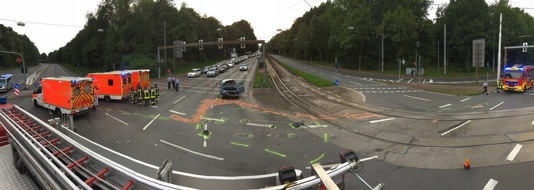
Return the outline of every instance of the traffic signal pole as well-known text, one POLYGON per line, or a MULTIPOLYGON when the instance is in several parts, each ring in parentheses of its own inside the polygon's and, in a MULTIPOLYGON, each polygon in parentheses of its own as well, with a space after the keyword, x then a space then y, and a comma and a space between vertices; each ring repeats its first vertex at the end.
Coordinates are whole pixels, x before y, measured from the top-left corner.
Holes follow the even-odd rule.
POLYGON ((22 54, 21 54, 17 52, 4 51, 0 51, 0 53, 15 54, 21 57, 23 66, 22 68, 23 78, 23 83, 24 89, 27 89, 26 80, 26 70, 27 72, 25 65, 25 60, 22 54))

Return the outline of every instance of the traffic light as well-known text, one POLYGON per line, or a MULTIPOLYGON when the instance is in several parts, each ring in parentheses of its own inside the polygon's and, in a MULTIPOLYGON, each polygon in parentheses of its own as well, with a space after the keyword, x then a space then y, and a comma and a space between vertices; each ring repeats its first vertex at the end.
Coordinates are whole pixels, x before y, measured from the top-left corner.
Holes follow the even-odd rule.
POLYGON ((182 51, 186 51, 186 42, 184 42, 186 41, 182 42, 182 51))
POLYGON ((218 43, 219 41, 218 47, 219 49, 223 49, 223 43, 222 45, 223 39, 224 38, 218 38, 218 43))
MULTIPOLYGON (((241 50, 242 49, 245 49, 245 44, 242 42, 240 45, 241 50)), ((239 41, 245 41, 245 37, 240 37, 239 41)))
POLYGON ((203 45, 203 40, 199 40, 199 50, 203 50, 203 46, 202 43, 203 45))

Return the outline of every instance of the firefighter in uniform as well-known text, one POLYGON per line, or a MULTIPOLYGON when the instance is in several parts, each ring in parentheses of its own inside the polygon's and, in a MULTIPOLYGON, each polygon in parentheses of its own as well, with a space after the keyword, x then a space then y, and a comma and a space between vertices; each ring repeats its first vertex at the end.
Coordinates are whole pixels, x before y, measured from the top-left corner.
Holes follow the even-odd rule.
POLYGON ((497 92, 500 92, 502 90, 503 86, 503 79, 501 79, 505 76, 503 75, 500 76, 502 77, 498 80, 497 87, 497 92))
POLYGON ((155 105, 156 103, 156 90, 152 87, 150 87, 150 103, 151 105, 155 105))
POLYGON ((131 104, 135 104, 137 102, 136 97, 137 97, 136 92, 133 87, 132 89, 131 87, 130 96, 130 102, 131 104))
POLYGON ((144 102, 144 106, 149 106, 150 96, 150 92, 148 88, 145 88, 143 91, 144 102))
POLYGON ((142 106, 142 103, 144 99, 142 90, 143 89, 139 88, 137 90, 137 98, 138 96, 137 101, 139 106, 142 106))
POLYGON ((159 89, 157 84, 154 84, 155 94, 155 101, 157 104, 158 100, 159 94, 159 89))

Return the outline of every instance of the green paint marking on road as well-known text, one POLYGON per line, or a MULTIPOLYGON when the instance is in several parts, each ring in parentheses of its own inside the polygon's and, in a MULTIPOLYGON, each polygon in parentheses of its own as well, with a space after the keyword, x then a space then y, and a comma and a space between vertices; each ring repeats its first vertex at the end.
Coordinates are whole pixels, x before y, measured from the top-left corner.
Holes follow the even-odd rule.
POLYGON ((208 119, 202 121, 203 124, 206 124, 212 121, 208 119))
POLYGON ((227 120, 229 119, 224 117, 222 118, 220 118, 220 120, 213 122, 216 124, 221 124, 225 123, 226 119, 227 120))
POLYGON ((297 135, 293 133, 289 133, 287 136, 287 138, 289 138, 290 139, 295 137, 297 135))
POLYGON ((241 118, 240 123, 248 123, 251 121, 248 119, 242 119, 241 118))
POLYGON ((131 113, 126 111, 120 110, 119 111, 120 113, 124 115, 134 115, 131 113))
POLYGON ((320 125, 320 123, 316 121, 312 121, 316 124, 314 125, 320 125))
POLYGON ((287 156, 281 153, 279 153, 269 149, 264 149, 265 151, 279 156, 282 157, 286 158, 285 157, 287 156))
POLYGON ((244 147, 249 147, 249 145, 248 144, 244 144, 235 142, 231 142, 232 146, 233 145, 244 147))
POLYGON ((328 134, 326 133, 324 133, 324 142, 327 142, 328 140, 328 134))
POLYGON ((253 138, 253 135, 248 133, 237 133, 233 135, 235 138, 244 139, 248 139, 253 138))
POLYGON ((322 155, 315 159, 309 162, 311 164, 315 163, 321 159, 325 156, 324 152, 322 155))
POLYGON ((202 130, 201 132, 197 134, 199 136, 204 138, 205 139, 209 139, 212 134, 212 132, 209 132, 208 135, 205 135, 202 130))
POLYGON ((218 113, 221 114, 223 114, 223 112, 218 113))
POLYGON ((196 129, 202 128, 202 125, 200 124, 196 124, 196 129))

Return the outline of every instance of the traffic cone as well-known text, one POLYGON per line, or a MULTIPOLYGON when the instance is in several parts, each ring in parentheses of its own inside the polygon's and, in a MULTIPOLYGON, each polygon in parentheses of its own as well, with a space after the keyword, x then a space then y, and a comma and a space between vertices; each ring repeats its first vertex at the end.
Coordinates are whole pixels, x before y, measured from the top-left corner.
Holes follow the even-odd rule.
POLYGON ((464 161, 464 169, 469 169, 470 167, 469 159, 467 158, 465 158, 464 161))
POLYGON ((187 88, 187 80, 184 80, 184 89, 187 88))

